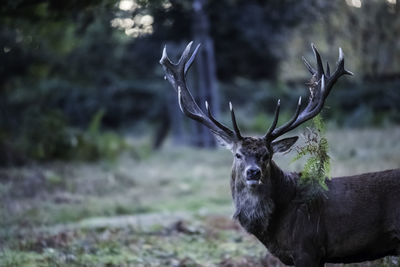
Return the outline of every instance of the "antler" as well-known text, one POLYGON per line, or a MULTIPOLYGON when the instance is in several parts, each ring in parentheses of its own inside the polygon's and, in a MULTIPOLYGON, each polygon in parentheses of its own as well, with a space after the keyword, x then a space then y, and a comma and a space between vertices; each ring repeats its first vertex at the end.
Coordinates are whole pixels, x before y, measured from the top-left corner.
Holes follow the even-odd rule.
POLYGON ((280 100, 278 100, 276 108, 273 122, 267 133, 264 137, 267 140, 271 141, 316 116, 322 109, 326 99, 336 81, 343 75, 353 75, 352 72, 345 70, 343 53, 341 48, 339 48, 339 57, 336 70, 331 76, 330 72, 330 68, 327 62, 326 74, 323 66, 321 57, 313 43, 311 44, 317 63, 317 69, 314 69, 303 56, 303 60, 307 68, 312 75, 312 77, 309 86, 310 93, 309 100, 306 107, 300 113, 301 101, 301 97, 299 98, 296 110, 294 116, 287 122, 278 128, 276 128, 279 115, 280 105, 280 100))
POLYGON ((200 44, 196 47, 194 51, 190 53, 191 47, 193 42, 190 42, 182 53, 181 57, 177 63, 172 63, 167 54, 165 46, 160 61, 160 62, 165 72, 165 79, 169 81, 176 91, 178 95, 179 106, 182 112, 188 117, 201 123, 211 130, 213 133, 227 142, 231 143, 242 139, 239 128, 238 128, 233 108, 231 103, 229 103, 234 131, 233 131, 215 119, 212 114, 207 101, 204 103, 208 114, 204 114, 195 101, 191 93, 186 86, 186 74, 193 62, 200 46, 200 44))

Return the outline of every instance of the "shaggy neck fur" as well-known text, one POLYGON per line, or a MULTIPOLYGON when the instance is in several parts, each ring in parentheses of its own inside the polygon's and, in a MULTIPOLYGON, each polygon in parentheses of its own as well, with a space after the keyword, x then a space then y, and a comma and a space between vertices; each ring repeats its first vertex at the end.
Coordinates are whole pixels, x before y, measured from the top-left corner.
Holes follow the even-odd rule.
POLYGON ((270 168, 267 168, 268 173, 263 174, 262 180, 263 184, 254 189, 248 188, 234 167, 232 171, 231 190, 236 210, 233 217, 238 220, 243 227, 249 232, 255 234, 265 233, 268 229, 270 221, 276 207, 284 205, 291 199, 294 197, 296 184, 292 174, 288 174, 284 172, 272 161, 270 163, 270 168), (281 196, 281 192, 285 192, 285 194, 281 196))

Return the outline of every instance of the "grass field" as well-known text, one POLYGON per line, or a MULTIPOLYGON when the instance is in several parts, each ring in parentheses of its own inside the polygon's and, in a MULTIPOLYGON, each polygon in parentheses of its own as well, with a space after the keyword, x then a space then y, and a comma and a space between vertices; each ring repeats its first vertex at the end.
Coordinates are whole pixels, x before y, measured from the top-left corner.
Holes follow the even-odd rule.
MULTIPOLYGON (((138 151, 135 156, 124 154, 114 162, 103 161, 94 163, 56 162, 19 167, 0 169, 0 266, 280 266, 273 257, 266 256, 266 249, 255 239, 241 230, 231 217, 233 211, 229 186, 229 178, 232 159, 230 152, 220 149, 215 151, 178 147, 168 144, 158 153, 149 153, 146 145, 136 144, 138 151)), ((332 159, 332 176, 339 176, 400 167, 400 126, 383 129, 347 130, 329 130, 328 139, 330 143, 332 159)), ((282 168, 289 170, 301 170, 302 162, 289 163, 294 155, 288 154, 275 159, 282 168)), ((397 258, 388 258, 380 261, 360 264, 356 266, 400 266, 397 258)))

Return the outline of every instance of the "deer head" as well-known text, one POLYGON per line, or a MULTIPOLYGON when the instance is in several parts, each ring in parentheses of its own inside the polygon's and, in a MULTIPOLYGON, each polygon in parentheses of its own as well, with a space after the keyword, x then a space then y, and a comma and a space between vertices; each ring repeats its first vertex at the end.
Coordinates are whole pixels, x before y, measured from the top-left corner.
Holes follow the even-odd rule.
POLYGON ((298 136, 276 140, 282 135, 292 130, 301 124, 316 116, 322 109, 325 101, 333 86, 340 76, 347 74, 352 75, 352 73, 344 69, 344 61, 342 49, 339 47, 339 57, 336 70, 331 75, 329 63, 324 71, 321 58, 317 50, 313 44, 311 45, 317 62, 317 69, 314 69, 303 57, 303 60, 312 77, 309 87, 310 95, 307 103, 301 111, 302 101, 301 97, 299 98, 295 112, 293 116, 290 120, 277 128, 280 106, 280 100, 277 101, 274 117, 272 124, 265 135, 261 137, 243 137, 237 124, 233 107, 229 102, 233 130, 219 122, 213 116, 207 101, 205 103, 205 107, 206 113, 202 111, 194 100, 190 92, 187 87, 185 77, 188 70, 193 62, 200 45, 199 45, 191 52, 192 41, 190 42, 182 54, 179 60, 176 64, 171 62, 164 47, 163 53, 160 62, 165 72, 165 79, 169 81, 177 93, 180 109, 186 116, 203 124, 212 132, 219 142, 233 153, 234 159, 233 172, 237 178, 234 182, 235 186, 240 186, 255 190, 264 184, 268 184, 270 179, 271 174, 272 158, 274 154, 287 151, 297 140, 298 136))

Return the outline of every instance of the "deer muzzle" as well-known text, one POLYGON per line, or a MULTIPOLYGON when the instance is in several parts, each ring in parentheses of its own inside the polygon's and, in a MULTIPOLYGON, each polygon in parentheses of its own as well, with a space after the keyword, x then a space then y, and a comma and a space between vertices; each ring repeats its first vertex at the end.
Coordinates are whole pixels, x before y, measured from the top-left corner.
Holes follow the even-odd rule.
POLYGON ((248 167, 245 172, 246 178, 246 184, 250 186, 254 186, 260 184, 261 182, 261 170, 259 167, 251 166, 253 167, 248 167))

